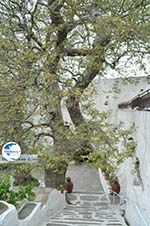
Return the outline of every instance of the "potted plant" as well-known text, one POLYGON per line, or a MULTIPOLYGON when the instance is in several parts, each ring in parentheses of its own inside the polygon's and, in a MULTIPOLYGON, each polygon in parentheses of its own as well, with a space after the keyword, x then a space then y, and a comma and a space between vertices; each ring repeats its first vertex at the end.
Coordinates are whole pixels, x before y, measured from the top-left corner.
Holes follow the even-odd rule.
POLYGON ((120 193, 120 186, 118 177, 116 176, 117 170, 118 169, 108 164, 107 167, 107 171, 105 167, 105 171, 103 168, 102 171, 106 180, 108 181, 109 185, 110 186, 112 191, 118 194, 120 193))
POLYGON ((112 192, 114 192, 118 194, 120 193, 120 189, 121 189, 118 178, 116 177, 114 177, 113 180, 110 181, 110 186, 112 190, 112 192))

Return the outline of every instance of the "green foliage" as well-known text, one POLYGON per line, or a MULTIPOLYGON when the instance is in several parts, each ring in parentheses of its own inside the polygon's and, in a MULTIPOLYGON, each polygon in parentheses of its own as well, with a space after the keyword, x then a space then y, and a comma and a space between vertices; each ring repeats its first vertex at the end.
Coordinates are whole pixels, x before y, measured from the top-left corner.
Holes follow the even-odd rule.
POLYGON ((8 177, 3 177, 5 178, 1 178, 0 185, 0 198, 1 196, 0 200, 1 198, 2 200, 6 198, 4 197, 8 197, 7 196, 8 191, 9 193, 10 181, 8 177))
MULTIPOLYGON (((79 103, 84 94, 84 92, 89 86, 97 75, 103 76, 110 68, 123 71, 128 66, 120 64, 121 59, 125 56, 130 63, 136 58, 136 64, 143 65, 148 52, 149 32, 149 20, 148 16, 149 4, 148 0, 121 1, 115 0, 99 0, 89 1, 79 0, 51 1, 45 0, 44 2, 31 0, 29 5, 27 1, 0 1, 0 16, 1 20, 0 25, 0 118, 1 125, 0 136, 1 143, 11 140, 19 142, 24 151, 32 149, 36 150, 37 144, 46 138, 53 142, 55 147, 56 159, 54 156, 42 157, 45 168, 52 168, 56 170, 63 168, 68 163, 64 162, 67 154, 70 158, 80 156, 84 153, 92 152, 94 148, 95 150, 108 152, 112 150, 114 158, 117 156, 116 147, 119 141, 119 132, 123 133, 121 130, 113 131, 112 125, 108 125, 104 115, 97 114, 95 110, 89 110, 88 119, 85 123, 80 110, 79 103), (73 122, 76 127, 74 131, 67 131, 64 127, 60 103, 63 97, 70 98, 72 93, 75 100, 70 103, 70 115, 73 122)), ((18 176, 22 171, 22 175, 28 175, 29 172, 27 168, 21 169, 17 166, 15 172, 18 176)), ((116 85, 113 90, 117 93, 120 91, 116 85)), ((133 147, 127 147, 128 151, 131 152, 133 147)), ((90 105, 88 99, 86 104, 90 105)))
MULTIPOLYGON (((109 140, 107 141, 111 143, 106 149, 106 147, 102 150, 101 151, 97 149, 98 150, 94 152, 89 156, 89 160, 96 168, 100 168, 104 173, 107 179, 111 182, 116 178, 117 172, 121 163, 123 163, 127 158, 135 156, 136 144, 134 140, 130 141, 128 140, 129 134, 130 136, 133 132, 133 129, 128 130, 118 129, 116 128, 111 134, 111 138, 107 137, 109 140), (118 144, 120 144, 120 148, 121 148, 119 151, 118 144)), ((102 147, 100 145, 99 148, 100 150, 103 146, 102 144, 102 147)))
POLYGON ((22 200, 25 199, 29 200, 33 200, 35 196, 35 193, 31 190, 34 188, 35 184, 31 182, 31 183, 28 184, 24 186, 21 186, 17 195, 18 195, 18 200, 22 200))
POLYGON ((30 200, 34 198, 35 196, 34 192, 32 192, 32 190, 35 185, 34 183, 30 183, 25 186, 21 186, 20 185, 19 190, 20 191, 16 192, 12 190, 10 190, 10 180, 8 176, 5 176, 1 178, 0 183, 0 200, 3 200, 14 205, 17 205, 19 201, 24 200, 22 199, 26 199, 30 200))
POLYGON ((10 169, 10 164, 7 162, 5 163, 0 164, 0 170, 3 171, 9 171, 10 169))
POLYGON ((135 141, 129 141, 131 142, 126 142, 125 146, 125 150, 121 153, 119 153, 119 156, 117 161, 119 165, 120 164, 127 158, 130 157, 134 157, 137 144, 136 145, 135 141))
POLYGON ((140 161, 138 157, 136 157, 135 161, 134 165, 135 163, 135 169, 137 174, 138 180, 139 180, 141 185, 144 191, 143 179, 142 181, 142 179, 140 171, 140 161))
POLYGON ((68 90, 71 89, 77 96, 77 92, 83 93, 81 87, 87 87, 98 73, 104 74, 106 69, 110 67, 114 68, 118 64, 120 59, 126 55, 131 59, 136 56, 140 58, 147 53, 149 38, 149 22, 148 18, 149 4, 147 0, 123 1, 104 1, 94 0, 94 2, 80 0, 77 5, 75 1, 59 1, 50 2, 46 0, 44 4, 37 2, 35 7, 34 1, 31 1, 31 7, 26 2, 16 1, 0 3, 2 10, 0 13, 1 19, 0 48, 1 52, 0 75, 0 79, 1 87, 0 94, 1 132, 1 138, 4 143, 8 139, 13 139, 17 142, 19 140, 23 142, 24 138, 28 138, 27 145, 34 138, 33 123, 28 124, 28 128, 23 127, 23 123, 32 121, 29 116, 34 114, 36 105, 40 107, 41 115, 46 116, 49 109, 49 112, 57 106, 61 96, 68 96, 68 90), (62 85, 63 89, 61 90, 56 86, 59 81, 62 85), (93 72, 93 76, 88 76, 86 70, 93 72), (34 108, 27 109, 28 102, 34 108), (107 58, 109 64, 102 65, 107 58), (76 44, 80 41, 80 47, 76 44))
POLYGON ((1 97, 0 102, 1 128, 0 132, 1 142, 4 142, 14 140, 22 144, 23 147, 24 141, 23 143, 24 132, 21 126, 21 122, 25 116, 25 112, 24 103, 25 103, 24 90, 23 85, 20 84, 20 82, 11 78, 5 77, 0 76, 0 81, 1 85, 0 96, 1 97), (5 110, 4 108, 5 105, 5 110))
POLYGON ((36 178, 32 177, 32 170, 36 168, 36 163, 31 164, 29 163, 12 163, 11 166, 12 174, 14 177, 14 185, 19 186, 20 184, 23 185, 29 185, 27 184, 31 183, 35 186, 38 186, 39 184, 38 180, 36 178))
POLYGON ((44 152, 42 154, 42 151, 39 155, 39 164, 42 166, 44 166, 45 170, 50 171, 52 171, 59 174, 62 174, 67 171, 66 170, 70 160, 69 157, 68 157, 64 155, 57 155, 55 154, 51 155, 53 154, 48 155, 48 153, 44 152))
POLYGON ((111 183, 112 181, 116 176, 116 174, 118 167, 116 160, 116 156, 114 156, 114 153, 98 152, 97 153, 93 153, 89 156, 89 160, 94 167, 99 168, 104 172, 106 179, 108 179, 111 183))
POLYGON ((22 163, 18 164, 20 163, 14 163, 16 164, 12 164, 13 174, 14 176, 19 177, 28 177, 31 173, 32 170, 34 166, 30 164, 26 163, 22 163))

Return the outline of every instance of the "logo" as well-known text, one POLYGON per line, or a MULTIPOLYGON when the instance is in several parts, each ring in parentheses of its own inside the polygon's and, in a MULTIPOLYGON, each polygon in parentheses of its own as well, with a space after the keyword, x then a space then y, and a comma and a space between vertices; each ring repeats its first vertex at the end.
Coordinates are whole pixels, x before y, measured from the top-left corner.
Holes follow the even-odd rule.
POLYGON ((19 145, 17 143, 13 142, 9 142, 5 144, 2 148, 2 154, 3 158, 4 158, 8 161, 16 161, 18 158, 19 160, 19 158, 21 154, 21 149, 19 145))

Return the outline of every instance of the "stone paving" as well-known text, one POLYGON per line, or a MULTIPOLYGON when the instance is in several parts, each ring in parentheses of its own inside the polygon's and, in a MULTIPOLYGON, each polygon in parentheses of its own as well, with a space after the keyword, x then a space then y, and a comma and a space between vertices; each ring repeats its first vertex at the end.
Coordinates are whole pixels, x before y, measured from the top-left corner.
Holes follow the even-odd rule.
POLYGON ((73 191, 75 192, 77 191, 84 192, 95 193, 102 192, 103 190, 102 186, 100 182, 98 171, 98 170, 92 168, 87 165, 69 165, 66 175, 67 176, 71 177, 72 181, 73 181, 74 185, 73 191))
POLYGON ((71 177, 74 184, 74 192, 68 196, 69 199, 73 205, 68 205, 66 204, 65 208, 61 211, 54 214, 44 226, 100 226, 125 226, 125 225, 118 213, 114 210, 113 210, 109 200, 107 196, 104 192, 100 183, 99 176, 97 170, 91 168, 87 166, 77 166, 71 165, 68 169, 67 176, 71 177))
POLYGON ((72 195, 68 198, 74 203, 79 203, 76 205, 67 205, 64 209, 63 211, 59 212, 53 216, 51 218, 50 223, 47 224, 47 226, 94 226, 98 225, 115 226, 121 226, 124 224, 121 224, 117 214, 113 211, 108 200, 106 195, 103 193, 96 194, 86 193, 72 193, 72 195))

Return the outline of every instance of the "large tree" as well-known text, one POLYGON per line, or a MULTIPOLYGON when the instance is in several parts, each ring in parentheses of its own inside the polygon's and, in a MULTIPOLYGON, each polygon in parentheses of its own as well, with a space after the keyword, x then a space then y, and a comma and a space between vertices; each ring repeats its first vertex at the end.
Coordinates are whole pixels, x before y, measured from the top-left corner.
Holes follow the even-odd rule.
MULTIPOLYGON (((73 0, 6 0, 0 2, 0 57, 1 61, 0 66, 0 80, 2 89, 0 89, 0 113, 1 129, 0 133, 2 142, 5 142, 11 139, 18 141, 22 144, 26 139, 26 145, 31 143, 34 144, 42 137, 51 137, 53 141, 55 150, 60 153, 69 152, 73 150, 81 154, 93 147, 89 141, 89 135, 93 130, 93 125, 86 123, 80 107, 81 100, 89 86, 97 75, 102 76, 110 68, 116 69, 122 58, 129 60, 134 59, 135 62, 142 62, 144 55, 148 54, 149 29, 149 0, 143 0, 73 0), (62 99, 65 100, 68 111, 76 132, 69 132, 69 128, 65 124, 62 115, 62 99), (35 120, 40 114, 40 120, 35 120), (71 133, 75 137, 71 138, 71 133)), ((99 132, 102 132, 101 138, 111 147, 111 141, 99 126, 99 132)))

